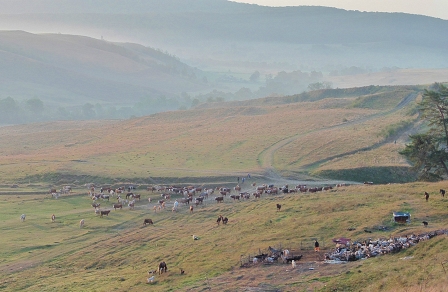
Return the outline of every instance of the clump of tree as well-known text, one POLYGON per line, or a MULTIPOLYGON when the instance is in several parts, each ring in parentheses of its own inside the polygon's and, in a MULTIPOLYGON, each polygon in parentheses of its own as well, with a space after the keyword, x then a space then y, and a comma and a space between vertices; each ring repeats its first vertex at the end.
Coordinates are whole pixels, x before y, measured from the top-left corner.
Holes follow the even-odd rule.
POLYGON ((442 179, 448 177, 448 170, 447 166, 448 156, 448 88, 444 85, 436 82, 429 90, 425 89, 422 100, 419 104, 419 109, 421 113, 420 117, 428 127, 427 132, 410 135, 410 143, 406 145, 404 150, 399 153, 403 155, 413 164, 413 168, 418 172, 420 180, 429 181, 437 181, 442 179))

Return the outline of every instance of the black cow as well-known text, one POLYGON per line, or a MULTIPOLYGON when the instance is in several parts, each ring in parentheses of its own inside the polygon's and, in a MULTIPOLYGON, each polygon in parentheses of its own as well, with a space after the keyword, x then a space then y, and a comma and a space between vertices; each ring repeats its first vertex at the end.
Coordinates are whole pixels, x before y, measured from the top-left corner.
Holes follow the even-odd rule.
POLYGON ((158 269, 159 275, 164 272, 167 272, 167 266, 165 262, 163 261, 159 263, 158 269))

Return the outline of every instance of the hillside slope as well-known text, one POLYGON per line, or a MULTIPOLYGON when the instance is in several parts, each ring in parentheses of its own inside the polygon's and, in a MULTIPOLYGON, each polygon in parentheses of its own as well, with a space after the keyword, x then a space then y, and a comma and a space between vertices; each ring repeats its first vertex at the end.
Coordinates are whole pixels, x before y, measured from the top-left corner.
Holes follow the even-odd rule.
POLYGON ((167 112, 125 121, 79 122, 56 122, 0 128, 0 134, 5 138, 0 143, 0 176, 5 179, 40 180, 45 177, 52 180, 65 175, 75 179, 84 175, 112 180, 132 178, 144 182, 154 182, 176 177, 185 181, 208 177, 213 180, 233 181, 236 176, 245 175, 249 172, 261 176, 271 176, 273 170, 284 176, 297 179, 315 175, 342 180, 389 182, 402 182, 414 179, 407 171, 409 165, 397 152, 407 140, 397 139, 406 131, 414 127, 416 116, 414 109, 420 91, 419 87, 367 87, 351 89, 319 91, 291 97, 262 99, 242 102, 231 106, 216 104, 212 107, 181 111, 167 112), (381 172, 369 171, 378 167, 389 170, 381 172), (343 177, 337 175, 342 169, 346 172, 343 177), (390 172, 396 173, 395 178, 390 172))
POLYGON ((429 17, 399 13, 372 13, 321 7, 264 7, 219 0, 209 1, 129 1, 124 5, 118 1, 80 1, 78 6, 66 1, 45 0, 37 2, 29 0, 13 1, 2 0, 3 14, 0 20, 0 27, 4 29, 20 29, 33 32, 38 31, 55 32, 55 28, 64 33, 88 35, 98 37, 103 34, 106 39, 137 42, 167 50, 183 59, 193 59, 199 64, 210 65, 220 61, 259 62, 259 65, 280 62, 287 64, 284 68, 294 66, 298 68, 331 68, 357 66, 377 68, 397 66, 403 68, 417 67, 422 68, 442 68, 447 66, 446 50, 447 42, 442 36, 448 27, 448 21, 429 17))
POLYGON ((195 91, 208 87, 202 81, 192 78, 199 71, 184 64, 174 57, 153 49, 135 44, 118 44, 81 36, 54 34, 32 34, 20 31, 1 31, 0 36, 0 71, 2 90, 2 97, 10 96, 16 99, 28 99, 34 97, 40 98, 46 104, 58 106, 71 105, 82 105, 88 102, 92 104, 98 103, 114 105, 133 105, 143 98, 154 98, 178 96, 180 91, 195 91))

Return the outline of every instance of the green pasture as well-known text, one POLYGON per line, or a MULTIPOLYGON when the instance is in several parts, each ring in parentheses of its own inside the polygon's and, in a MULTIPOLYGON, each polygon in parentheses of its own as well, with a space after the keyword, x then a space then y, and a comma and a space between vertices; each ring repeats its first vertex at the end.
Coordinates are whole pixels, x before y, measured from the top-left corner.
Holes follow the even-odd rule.
MULTIPOLYGON (((0 194, 0 243, 3 255, 0 260, 1 281, 0 288, 6 291, 203 291, 209 288, 213 291, 242 291, 243 287, 268 284, 282 291, 307 291, 313 287, 321 291, 417 291, 421 287, 435 291, 448 282, 441 264, 448 256, 446 235, 439 236, 397 254, 344 264, 335 273, 333 265, 321 265, 318 270, 276 280, 278 271, 290 268, 280 263, 265 267, 239 268, 242 258, 266 250, 268 246, 279 246, 313 256, 312 245, 314 238, 319 238, 325 251, 335 247, 330 239, 341 236, 362 240, 368 238, 386 238, 396 235, 417 233, 446 228, 448 199, 437 194, 443 184, 408 183, 387 185, 356 185, 337 188, 321 193, 310 194, 264 195, 258 200, 234 201, 227 197, 224 203, 218 204, 211 198, 202 206, 195 206, 192 214, 187 206, 181 205, 178 212, 171 212, 172 201, 167 204, 167 209, 155 212, 153 208, 161 194, 138 190, 142 195, 141 201, 137 201, 135 211, 126 206, 121 210, 112 210, 113 201, 100 201, 102 209, 111 209, 111 214, 102 218, 95 214, 86 190, 78 187, 73 194, 54 199, 48 194, 0 194), (146 284, 147 270, 155 270, 161 260, 168 262, 168 274, 156 275, 154 284, 146 284), (398 225, 391 221, 393 211, 409 211, 412 215, 412 224, 398 225), (220 215, 229 217, 229 224, 217 226, 215 219, 220 215), (154 225, 142 226, 145 218, 153 219, 154 225), (429 203, 424 200, 423 191, 431 192, 429 203), (246 273, 252 273, 256 280, 247 281, 246 273), (79 228, 80 219, 85 219, 85 228, 79 228), (429 227, 423 228, 421 220, 429 221, 429 227), (26 220, 22 223, 19 216, 26 213, 26 220), (57 222, 51 222, 51 214, 55 214, 57 222), (276 204, 282 204, 281 211, 277 211, 276 204), (387 227, 387 231, 379 230, 379 226, 387 227), (179 273, 181 268, 186 271, 185 276, 179 273), (200 240, 193 240, 192 235, 196 235, 200 240)), ((252 187, 245 186, 247 191, 252 191, 252 187)))

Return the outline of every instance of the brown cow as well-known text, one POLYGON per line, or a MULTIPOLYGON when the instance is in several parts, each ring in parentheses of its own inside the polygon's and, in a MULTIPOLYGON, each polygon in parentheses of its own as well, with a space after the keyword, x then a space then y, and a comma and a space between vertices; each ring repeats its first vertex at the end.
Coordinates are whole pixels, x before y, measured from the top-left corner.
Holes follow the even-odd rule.
POLYGON ((109 216, 108 215, 110 212, 110 210, 101 210, 100 213, 100 217, 103 217, 103 215, 109 216))
POLYGON ((120 209, 122 209, 122 204, 114 204, 113 206, 115 210, 119 208, 120 209))
POLYGON ((146 226, 146 224, 150 224, 153 225, 153 223, 152 219, 144 219, 143 225, 146 226))
POLYGON ((224 199, 221 195, 221 197, 215 197, 215 199, 217 202, 218 203, 223 202, 223 198, 224 199))

